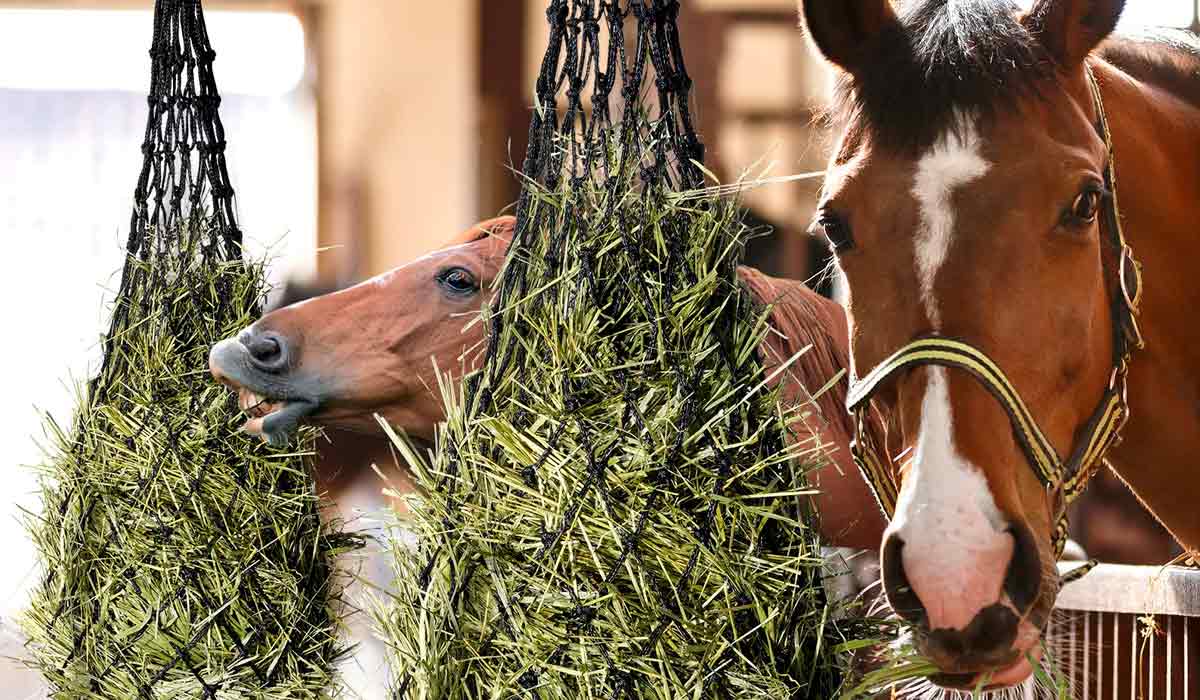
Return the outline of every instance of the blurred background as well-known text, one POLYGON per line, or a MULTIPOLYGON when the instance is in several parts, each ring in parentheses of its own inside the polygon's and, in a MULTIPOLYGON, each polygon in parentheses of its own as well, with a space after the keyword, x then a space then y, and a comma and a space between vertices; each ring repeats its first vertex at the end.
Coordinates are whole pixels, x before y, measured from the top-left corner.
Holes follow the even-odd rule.
MULTIPOLYGON (((228 141, 228 161, 243 228, 254 251, 272 254, 276 304, 340 288, 431 251, 474 222, 503 212, 519 193, 511 168, 523 160, 533 81, 545 44, 545 0, 205 0, 228 141)), ((0 549, 8 557, 0 572, 0 620, 19 612, 37 575, 33 553, 18 522, 22 509, 37 512, 36 476, 25 466, 39 462, 43 411, 69 425, 77 384, 95 366, 106 297, 118 281, 146 118, 151 18, 149 0, 0 0, 0 232, 6 264, 0 287, 9 334, 0 347, 7 399, 0 403, 0 485, 0 549)), ((797 28, 795 0, 685 0, 681 28, 701 135, 708 147, 710 166, 725 182, 750 169, 784 175, 822 169, 828 143, 814 117, 828 87, 828 75, 797 28)), ((1110 475, 1094 486, 1076 518, 1076 536, 1091 554, 1109 561, 1161 564, 1175 554, 1174 545, 1110 475)), ((745 203, 775 231, 752 246, 749 262, 775 275, 809 279, 825 265, 824 244, 803 235, 813 213, 817 184, 801 183, 762 188, 746 194, 745 203)), ((321 466, 347 514, 381 504, 377 481, 354 478, 368 462, 393 463, 384 442, 369 437, 332 435, 321 466)), ((1129 0, 1125 28, 1143 25, 1197 27, 1194 0, 1129 0)), ((0 628, 0 656, 17 643, 0 628)))

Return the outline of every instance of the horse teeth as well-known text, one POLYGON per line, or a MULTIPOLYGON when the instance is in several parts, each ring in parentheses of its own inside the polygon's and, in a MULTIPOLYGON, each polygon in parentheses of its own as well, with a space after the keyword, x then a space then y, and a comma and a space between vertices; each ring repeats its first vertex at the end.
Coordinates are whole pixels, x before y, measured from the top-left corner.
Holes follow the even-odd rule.
POLYGON ((252 416, 258 417, 262 417, 270 412, 270 405, 265 397, 257 393, 244 389, 239 391, 238 399, 239 409, 252 416))

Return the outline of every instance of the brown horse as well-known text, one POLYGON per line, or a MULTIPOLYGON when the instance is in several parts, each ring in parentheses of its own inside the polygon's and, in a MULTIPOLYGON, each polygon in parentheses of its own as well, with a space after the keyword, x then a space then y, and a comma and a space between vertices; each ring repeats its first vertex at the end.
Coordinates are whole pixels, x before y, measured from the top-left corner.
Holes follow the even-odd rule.
MULTIPOLYGON (((443 406, 435 390, 437 369, 459 377, 478 366, 485 331, 479 312, 501 267, 515 220, 506 217, 478 224, 446 248, 359 285, 271 312, 240 334, 213 347, 209 360, 214 377, 238 389, 242 408, 250 414, 246 429, 279 444, 287 441, 299 420, 334 428, 376 431, 376 413, 419 439, 432 439, 437 423, 444 419, 443 406)), ((810 400, 809 388, 819 389, 846 367, 846 319, 840 306, 813 293, 799 282, 771 278, 751 268, 739 269, 741 280, 757 299, 773 305, 773 332, 764 343, 769 374, 799 350, 810 348, 780 376, 782 400, 792 403, 810 400)), ((850 424, 844 409, 845 380, 820 395, 798 431, 800 438, 816 440, 828 448, 833 463, 813 474, 822 533, 830 543, 859 548, 875 548, 883 531, 883 520, 849 455, 850 424)))
MULTIPOLYGON (((1038 0, 1027 14, 1006 0, 915 0, 894 6, 889 0, 800 0, 811 39, 839 73, 830 116, 841 134, 826 175, 818 223, 832 245, 848 284, 852 368, 858 379, 918 338, 957 339, 985 354, 1002 370, 1057 455, 1069 455, 1092 429, 1088 420, 1113 382, 1122 335, 1122 269, 1110 192, 1120 182, 1121 223, 1145 273, 1140 325, 1146 349, 1133 355, 1126 380, 1130 416, 1122 443, 1109 454, 1113 468, 1187 549, 1200 550, 1200 382, 1200 328, 1186 316, 1200 306, 1199 239, 1193 232, 1200 210, 1200 48, 1190 40, 1109 38, 1125 3, 1119 0, 1038 0), (1113 139, 1116 178, 1109 178, 1105 132, 1113 139)), ((1062 498, 1031 470, 1029 445, 1018 443, 1009 404, 969 371, 928 363, 892 373, 874 399, 891 418, 884 461, 898 462, 899 498, 882 547, 885 589, 896 610, 916 625, 918 646, 944 673, 936 680, 948 686, 1011 685, 1024 680, 1058 588, 1051 533, 1062 498)))

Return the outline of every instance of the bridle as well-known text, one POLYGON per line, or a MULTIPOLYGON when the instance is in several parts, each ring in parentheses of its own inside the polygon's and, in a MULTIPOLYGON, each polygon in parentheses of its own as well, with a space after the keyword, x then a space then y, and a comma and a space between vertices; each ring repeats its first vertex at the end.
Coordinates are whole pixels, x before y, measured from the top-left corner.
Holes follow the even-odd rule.
MULTIPOLYGON (((933 334, 916 338, 876 366, 867 375, 852 381, 846 404, 854 417, 856 437, 852 445, 853 455, 886 517, 893 517, 899 492, 893 467, 884 446, 876 445, 870 429, 871 399, 883 385, 904 371, 923 366, 940 366, 967 371, 992 395, 1008 415, 1015 438, 1032 469, 1058 507, 1053 540, 1055 559, 1060 559, 1068 537, 1068 508, 1102 464, 1109 449, 1116 444, 1129 413, 1126 390, 1128 366, 1133 352, 1144 344, 1136 319, 1141 292, 1141 269, 1123 235, 1117 198, 1113 145, 1099 85, 1090 65, 1084 64, 1098 120, 1096 128, 1107 146, 1107 162, 1102 176, 1108 193, 1101 214, 1101 264, 1110 298, 1113 332, 1113 367, 1108 386, 1066 460, 1060 458, 1002 369, 984 352, 965 340, 933 334)), ((1078 579, 1096 564, 1092 561, 1062 576, 1062 584, 1078 579)))

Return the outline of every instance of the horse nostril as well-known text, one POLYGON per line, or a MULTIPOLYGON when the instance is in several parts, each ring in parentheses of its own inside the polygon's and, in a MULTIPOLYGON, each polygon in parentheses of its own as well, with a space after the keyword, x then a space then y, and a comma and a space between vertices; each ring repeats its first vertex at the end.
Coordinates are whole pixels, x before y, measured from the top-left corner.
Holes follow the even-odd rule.
POLYGON ((1036 602, 1040 592, 1042 577, 1040 559, 1035 539, 1027 526, 1015 524, 1008 529, 1014 540, 1013 554, 1005 574, 1004 588, 1016 609, 1023 614, 1036 602))
POLYGON ((286 356, 284 344, 282 338, 272 334, 247 336, 241 340, 248 352, 252 363, 260 369, 276 372, 284 368, 286 361, 286 356))
POLYGON ((926 610, 911 585, 904 570, 902 555, 904 543, 900 536, 894 533, 887 536, 882 547, 880 567, 884 588, 888 601, 895 613, 908 622, 921 626, 926 625, 926 610))
POLYGON ((253 339, 246 345, 253 358, 261 362, 269 362, 278 358, 281 353, 281 349, 280 345, 276 339, 267 337, 253 339))

